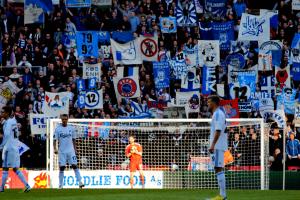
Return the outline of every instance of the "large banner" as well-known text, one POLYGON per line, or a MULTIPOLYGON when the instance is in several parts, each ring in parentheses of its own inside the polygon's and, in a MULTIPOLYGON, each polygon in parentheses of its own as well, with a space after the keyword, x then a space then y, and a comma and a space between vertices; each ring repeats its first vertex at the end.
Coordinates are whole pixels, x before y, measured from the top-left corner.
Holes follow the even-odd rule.
POLYGON ((196 45, 192 47, 190 47, 185 44, 183 48, 183 52, 185 56, 186 64, 189 66, 194 67, 198 66, 199 62, 198 53, 198 45, 196 45))
POLYGON ((169 63, 167 62, 153 62, 153 73, 154 77, 155 85, 156 90, 158 91, 161 89, 168 88, 170 85, 170 70, 169 63))
POLYGON ((24 18, 24 22, 25 24, 42 23, 44 22, 44 12, 48 12, 52 10, 53 8, 52 1, 33 0, 25 0, 24 18))
POLYGON ((177 31, 177 25, 176 18, 174 17, 160 17, 160 26, 162 33, 176 33, 177 31))
POLYGON ((111 6, 112 4, 112 0, 92 0, 92 5, 101 6, 111 6))
POLYGON ((213 92, 216 92, 216 71, 215 67, 211 67, 204 65, 202 71, 203 69, 202 78, 202 94, 205 95, 209 95, 213 92))
POLYGON ((179 80, 181 80, 181 77, 186 75, 189 70, 189 69, 185 61, 186 60, 179 60, 173 59, 175 60, 170 60, 169 63, 171 71, 170 70, 171 78, 179 80))
POLYGON ((2 107, 6 106, 7 102, 11 100, 15 94, 16 94, 21 90, 10 80, 1 84, 0 85, 0 109, 1 111, 2 107))
POLYGON ((208 67, 214 67, 220 64, 220 48, 219 41, 217 40, 199 40, 198 42, 199 52, 198 50, 200 66, 206 65, 208 67))
POLYGON ((116 65, 120 64, 122 65, 141 64, 142 64, 143 60, 142 54, 140 48, 140 39, 138 38, 136 39, 131 41, 124 44, 117 43, 116 41, 112 39, 110 40, 111 42, 112 52, 115 66, 116 65))
POLYGON ((66 0, 66 7, 75 7, 79 8, 84 7, 91 7, 91 1, 93 0, 66 0))
POLYGON ((276 80, 275 86, 276 90, 276 94, 281 94, 282 90, 286 87, 290 88, 291 87, 290 72, 290 65, 289 65, 284 68, 276 67, 275 70, 275 82, 276 80))
POLYGON ((227 0, 205 0, 205 11, 213 14, 214 16, 223 17, 226 15, 226 8, 227 0))
POLYGON ((101 81, 101 65, 103 64, 99 63, 93 64, 84 63, 83 66, 83 79, 87 79, 96 78, 96 81, 99 82, 101 81))
POLYGON ((213 22, 212 25, 212 29, 213 39, 215 40, 219 40, 220 48, 222 50, 230 50, 231 40, 232 42, 235 38, 234 33, 234 25, 233 21, 230 21, 226 22, 213 22))
POLYGON ((268 17, 266 16, 257 16, 244 13, 242 15, 239 31, 238 40, 259 41, 259 40, 266 41, 270 40, 270 21, 268 17))
POLYGON ((224 110, 226 115, 226 118, 239 118, 239 108, 238 99, 233 99, 235 100, 221 100, 220 103, 220 107, 221 105, 224 110))
POLYGON ((127 76, 125 76, 124 70, 118 70, 117 75, 117 77, 114 77, 113 80, 116 96, 118 100, 122 98, 137 98, 141 96, 140 91, 139 78, 139 74, 138 67, 127 67, 127 76))
POLYGON ((176 10, 177 26, 196 26, 197 24, 197 19, 196 8, 193 1, 177 0, 176 10))
POLYGON ((181 83, 181 91, 200 91, 200 78, 196 73, 196 68, 194 67, 190 69, 185 76, 182 76, 181 83))
POLYGON ((76 33, 76 39, 78 56, 81 57, 85 57, 92 56, 96 58, 98 57, 98 36, 96 31, 79 31, 77 32, 76 33))
POLYGON ((69 96, 68 92, 54 93, 49 92, 45 92, 45 100, 43 106, 43 113, 48 116, 59 116, 62 114, 69 114, 69 96))
POLYGON ((47 131, 47 121, 48 119, 52 119, 59 118, 59 116, 48 116, 44 114, 38 114, 30 113, 30 122, 31 134, 34 135, 46 135, 47 131))
POLYGON ((294 81, 300 81, 300 63, 298 63, 294 62, 292 66, 292 71, 291 69, 292 74, 291 74, 294 81))
MULTIPOLYGON (((81 172, 83 184, 85 185, 85 188, 93 188, 106 189, 117 188, 130 189, 130 174, 129 170, 116 170, 112 171, 106 170, 88 171, 82 170, 81 172)), ((163 185, 163 171, 144 171, 144 176, 145 180, 144 181, 146 189, 162 189, 163 185)), ((65 171, 64 177, 65 179, 63 187, 66 188, 78 188, 78 184, 75 176, 73 171, 65 171)), ((59 188, 59 171, 54 171, 50 176, 51 182, 54 188, 59 188)), ((134 188, 142 188, 142 184, 138 175, 136 174, 134 177, 134 188)))
POLYGON ((259 46, 258 65, 258 69, 262 71, 265 71, 272 70, 272 66, 280 66, 281 60, 282 42, 281 42, 277 40, 271 40, 269 41, 260 41, 258 42, 259 46))
POLYGON ((286 123, 285 122, 285 115, 283 111, 284 110, 280 110, 279 109, 275 110, 272 110, 263 112, 262 115, 264 119, 264 122, 267 123, 272 122, 270 121, 276 122, 279 128, 284 128, 286 123))
POLYGON ((102 90, 89 90, 91 91, 87 91, 81 92, 78 96, 78 101, 77 103, 80 108, 91 109, 102 109, 103 107, 103 94, 102 90))
POLYGON ((140 48, 142 55, 143 60, 146 61, 158 61, 158 40, 157 36, 152 36, 154 37, 148 36, 140 36, 140 48))
POLYGON ((273 74, 269 76, 262 75, 260 78, 260 82, 261 90, 260 90, 263 95, 264 96, 268 95, 268 98, 272 98, 275 94, 275 78, 273 74))

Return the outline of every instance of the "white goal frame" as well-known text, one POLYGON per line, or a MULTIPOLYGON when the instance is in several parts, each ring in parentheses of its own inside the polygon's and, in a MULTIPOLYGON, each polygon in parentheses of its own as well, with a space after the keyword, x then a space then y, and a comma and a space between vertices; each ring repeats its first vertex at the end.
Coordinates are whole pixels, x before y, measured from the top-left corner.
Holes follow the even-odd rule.
MULTIPOLYGON (((231 119, 226 119, 227 122, 255 122, 260 125, 261 129, 260 138, 260 160, 261 158, 260 165, 260 190, 268 190, 269 184, 267 161, 267 159, 265 156, 266 146, 265 142, 269 139, 265 134, 265 129, 266 127, 263 118, 233 118, 231 119)), ((73 123, 80 122, 78 123, 87 122, 108 122, 115 123, 113 122, 119 123, 123 122, 124 123, 135 123, 133 122, 142 123, 152 123, 150 122, 157 123, 161 122, 168 123, 181 123, 179 122, 188 123, 207 123, 211 122, 211 119, 69 119, 69 123, 73 123)), ((53 144, 54 140, 53 136, 55 124, 62 121, 59 119, 48 119, 47 122, 47 163, 46 161, 47 170, 51 176, 54 171, 54 166, 53 162, 54 158, 54 149, 53 144)), ((50 182, 50 187, 52 186, 50 182)))

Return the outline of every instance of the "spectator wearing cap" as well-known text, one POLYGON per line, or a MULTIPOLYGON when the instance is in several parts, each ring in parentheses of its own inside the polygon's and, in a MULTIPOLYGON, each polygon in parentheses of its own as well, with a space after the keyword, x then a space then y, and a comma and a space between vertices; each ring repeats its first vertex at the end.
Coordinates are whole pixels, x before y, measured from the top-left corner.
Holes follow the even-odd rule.
POLYGON ((300 143, 298 139, 295 139, 295 133, 293 132, 292 131, 289 135, 289 140, 287 142, 286 146, 287 162, 289 166, 299 166, 300 154, 300 143))

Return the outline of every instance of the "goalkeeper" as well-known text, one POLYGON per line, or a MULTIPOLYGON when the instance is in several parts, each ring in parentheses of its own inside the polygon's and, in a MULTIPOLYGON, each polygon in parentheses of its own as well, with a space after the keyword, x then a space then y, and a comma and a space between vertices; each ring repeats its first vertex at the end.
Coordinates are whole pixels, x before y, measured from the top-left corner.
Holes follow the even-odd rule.
POLYGON ((134 181, 134 173, 138 170, 140 174, 140 180, 142 184, 142 188, 144 188, 144 174, 142 168, 142 147, 140 144, 136 143, 135 142, 135 137, 131 135, 130 137, 129 135, 129 145, 126 146, 125 153, 126 157, 130 158, 130 162, 129 166, 130 170, 130 183, 131 189, 133 189, 134 181))

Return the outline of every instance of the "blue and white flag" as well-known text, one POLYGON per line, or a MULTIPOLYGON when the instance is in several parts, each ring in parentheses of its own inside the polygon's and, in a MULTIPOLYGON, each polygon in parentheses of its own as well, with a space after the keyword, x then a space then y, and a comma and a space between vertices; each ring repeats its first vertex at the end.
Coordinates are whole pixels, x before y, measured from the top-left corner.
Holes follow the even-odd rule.
POLYGON ((291 50, 291 61, 294 62, 300 63, 300 33, 296 33, 294 36, 293 41, 292 39, 291 50))
POLYGON ((23 153, 24 153, 30 149, 27 145, 22 142, 18 140, 17 139, 17 144, 19 152, 20 157, 23 153))
POLYGON ((73 32, 64 32, 61 39, 62 44, 64 44, 64 45, 68 51, 72 48, 76 49, 76 34, 73 32))
POLYGON ((194 2, 196 9, 196 13, 201 14, 204 12, 204 8, 201 0, 194 0, 194 2))
POLYGON ((242 15, 239 31, 238 40, 253 41, 260 41, 258 40, 266 41, 270 40, 270 21, 268 17, 266 16, 257 16, 244 13, 242 15))
POLYGON ((186 64, 189 66, 194 67, 198 66, 199 62, 198 53, 198 45, 195 45, 192 47, 191 48, 189 47, 185 44, 183 48, 183 52, 185 56, 186 64))
POLYGON ((118 31, 114 31, 112 34, 112 39, 117 42, 123 44, 131 41, 134 40, 134 36, 132 32, 130 31, 121 31, 123 32, 118 31))
POLYGON ((96 58, 98 57, 98 36, 96 31, 79 31, 77 32, 76 33, 76 39, 78 56, 81 57, 87 57, 92 56, 96 58))
POLYGON ((91 1, 93 0, 66 0, 66 7, 75 7, 79 8, 84 7, 91 7, 91 1))
POLYGON ((268 70, 272 70, 272 66, 280 66, 281 61, 282 43, 281 41, 277 40, 272 40, 268 41, 260 41, 258 42, 259 46, 258 64, 259 68, 257 69, 264 71, 268 70))
POLYGON ((129 117, 125 117, 127 118, 136 119, 151 118, 152 114, 150 112, 147 104, 145 102, 145 104, 134 102, 136 101, 131 101, 130 104, 133 112, 131 113, 129 117))
POLYGON ((114 87, 117 99, 119 100, 122 98, 137 98, 141 96, 140 90, 139 79, 139 71, 138 67, 118 67, 117 70, 117 77, 113 78, 114 87))
POLYGON ((278 14, 279 14, 278 10, 272 10, 260 9, 260 16, 267 16, 268 19, 269 17, 270 23, 270 27, 275 30, 279 29, 278 28, 278 24, 279 26, 278 22, 279 22, 278 18, 278 14))
POLYGON ((87 79, 96 78, 96 81, 99 82, 101 81, 101 68, 102 64, 100 63, 92 64, 84 63, 83 66, 83 70, 82 77, 83 79, 87 79))
POLYGON ((119 65, 117 64, 123 65, 142 64, 143 61, 140 46, 140 39, 138 38, 136 39, 131 41, 124 44, 117 43, 117 42, 112 39, 111 40, 111 45, 114 62, 115 65, 119 65))
POLYGON ((193 1, 187 1, 177 0, 176 13, 177 22, 177 26, 196 26, 197 24, 197 19, 196 8, 193 1))
POLYGON ((88 109, 102 109, 103 107, 103 94, 102 90, 88 90, 83 92, 79 95, 78 96, 77 103, 78 107, 88 109))
POLYGON ((181 83, 181 87, 180 91, 184 92, 191 91, 200 91, 200 80, 199 76, 197 76, 196 72, 196 68, 194 67, 190 69, 185 76, 182 76, 181 83))
POLYGON ((153 62, 153 73, 154 77, 155 85, 156 90, 158 91, 161 89, 168 88, 170 85, 170 70, 169 63, 167 62, 153 62))
POLYGON ((294 81, 300 81, 300 63, 298 63, 294 62, 292 66, 292 69, 291 74, 294 81))
POLYGON ((24 22, 25 24, 40 23, 44 23, 44 12, 48 12, 52 11, 53 8, 52 1, 33 0, 25 0, 24 18, 24 22))
POLYGON ((98 33, 97 31, 98 42, 103 43, 110 43, 110 33, 107 31, 99 31, 98 33))
POLYGON ((269 110, 262 113, 263 119, 264 117, 264 122, 266 123, 272 121, 276 122, 279 128, 284 128, 286 126, 285 119, 285 115, 283 111, 283 110, 278 109, 276 110, 269 110))
POLYGON ((98 48, 99 58, 105 59, 109 59, 111 56, 111 52, 110 37, 110 33, 106 31, 99 31, 101 32, 97 32, 98 38, 98 48))
POLYGON ((99 6, 111 6, 112 4, 112 0, 92 0, 92 5, 99 6))
POLYGON ((211 13, 212 13, 212 15, 220 17, 224 17, 226 13, 226 7, 227 9, 226 5, 228 0, 205 0, 205 11, 211 13))
POLYGON ((216 71, 215 67, 212 67, 204 65, 202 68, 202 94, 205 95, 209 95, 216 92, 216 71))
POLYGON ((220 49, 219 40, 198 40, 198 54, 200 65, 201 66, 205 65, 208 67, 214 67, 218 65, 220 65, 220 49))
POLYGON ((212 29, 213 39, 215 40, 219 40, 220 48, 222 50, 226 50, 226 51, 230 50, 231 40, 232 42, 235 38, 234 33, 234 25, 233 21, 230 21, 226 22, 213 22, 212 25, 212 29))
POLYGON ((163 34, 164 33, 176 33, 177 31, 177 25, 176 18, 174 17, 160 17, 160 28, 163 34))
POLYGON ((296 97, 295 99, 297 92, 295 89, 289 88, 285 88, 282 90, 282 94, 277 96, 277 109, 281 109, 283 106, 285 114, 289 114, 293 115, 295 112, 295 107, 296 97))
POLYGON ((77 81, 77 88, 78 92, 81 92, 86 90, 85 81, 84 79, 77 79, 76 83, 77 81))
POLYGON ((189 69, 187 65, 186 64, 185 60, 183 60, 173 59, 169 61, 170 69, 170 74, 172 79, 181 80, 181 77, 186 75, 189 69))
POLYGON ((254 94, 256 90, 256 72, 254 71, 245 71, 243 72, 239 72, 238 76, 239 86, 239 91, 240 91, 239 95, 239 99, 242 99, 251 100, 251 97, 255 95, 254 94))
POLYGON ((274 97, 275 93, 275 79, 274 75, 267 76, 263 75, 260 78, 261 93, 263 93, 263 96, 266 98, 267 97, 271 98, 274 97))

